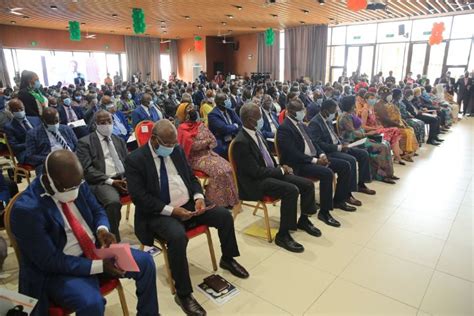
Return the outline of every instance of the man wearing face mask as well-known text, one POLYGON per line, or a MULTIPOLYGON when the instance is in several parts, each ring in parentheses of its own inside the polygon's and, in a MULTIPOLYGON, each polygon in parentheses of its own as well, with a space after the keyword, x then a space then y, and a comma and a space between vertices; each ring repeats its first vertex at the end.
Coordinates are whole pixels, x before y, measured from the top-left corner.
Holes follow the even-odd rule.
POLYGON ((312 142, 308 129, 303 122, 305 115, 303 103, 299 100, 290 101, 287 107, 288 115, 278 130, 277 139, 277 144, 280 154, 280 163, 287 164, 294 169, 296 175, 312 179, 319 179, 321 209, 318 215, 318 219, 331 226, 338 228, 341 224, 331 216, 330 212, 334 207, 343 209, 349 211, 355 211, 355 208, 348 205, 344 202, 350 197, 350 187, 351 167, 348 162, 335 158, 330 161, 324 152, 317 143, 312 142), (333 186, 334 172, 338 173, 336 191, 333 198, 333 186))
MULTIPOLYGON (((79 120, 84 119, 84 116, 82 108, 77 106, 72 106, 72 100, 67 92, 63 92, 61 95, 61 103, 57 106, 57 110, 59 115, 60 120, 60 124, 71 126, 70 124, 79 120)), ((76 135, 77 139, 88 135, 88 129, 85 125, 83 126, 71 127, 76 135)))
POLYGON ((37 175, 42 172, 42 166, 48 154, 51 152, 62 149, 69 150, 73 152, 75 151, 77 143, 77 138, 72 130, 68 126, 59 124, 59 116, 57 110, 51 107, 45 108, 41 117, 42 124, 28 131, 26 138, 26 163, 36 167, 37 175))
POLYGON ((111 114, 112 115, 113 123, 113 134, 121 138, 122 138, 126 143, 132 131, 132 129, 125 115, 121 111, 117 111, 116 106, 112 103, 110 103, 105 106, 105 110, 111 114))
POLYGON ((216 138, 217 142, 217 147, 213 150, 227 160, 228 154, 228 146, 238 132, 242 125, 242 122, 236 113, 232 108, 232 101, 223 93, 218 93, 215 98, 216 107, 208 114, 208 125, 210 130, 216 138))
POLYGON ((126 157, 128 153, 125 141, 113 134, 112 114, 104 110, 100 110, 96 114, 96 132, 90 134, 79 141, 77 151, 77 155, 83 167, 85 180, 91 186, 91 190, 101 204, 105 209, 110 223, 111 231, 115 236, 119 243, 121 239, 120 236, 119 227, 121 216, 121 210, 120 195, 128 195, 127 183, 124 177, 125 170, 123 166, 126 157))
MULTIPOLYGON (((273 100, 270 95, 264 95, 262 102, 261 108, 263 123, 263 127, 259 130, 266 140, 270 139, 274 139, 276 132, 279 127, 278 118, 276 114, 272 109, 273 100)), ((272 142, 268 143, 273 151, 273 144, 272 142)))
POLYGON ((131 115, 132 119, 132 123, 133 129, 139 122, 147 120, 155 122, 161 119, 160 113, 157 111, 156 107, 153 106, 152 101, 152 96, 146 92, 142 97, 141 101, 141 105, 136 108, 131 115))
POLYGON ((101 260, 93 253, 96 247, 108 247, 116 242, 114 235, 109 232, 110 227, 104 210, 97 202, 83 178, 83 170, 80 163, 74 153, 64 150, 59 150, 47 156, 42 176, 36 178, 13 205, 11 213, 11 229, 16 238, 22 257, 20 269, 19 288, 21 293, 39 299, 32 316, 48 315, 49 302, 53 302, 61 307, 74 312, 79 316, 104 315, 105 300, 100 292, 99 285, 100 280, 125 277, 134 279, 137 287, 137 315, 159 315, 156 285, 156 273, 155 266, 151 255, 131 248, 131 253, 139 268, 139 272, 126 272, 117 267, 113 258, 101 260))
POLYGON ((304 247, 293 239, 288 231, 300 229, 315 237, 321 236, 320 230, 313 225, 307 216, 316 214, 317 208, 315 201, 314 183, 307 179, 293 175, 293 169, 286 165, 279 166, 273 158, 269 147, 260 131, 263 125, 263 120, 260 109, 254 103, 246 103, 241 110, 241 117, 243 121, 243 128, 234 140, 233 156, 236 166, 237 180, 239 188, 239 195, 242 200, 257 201, 262 200, 264 196, 281 199, 280 216, 280 227, 275 239, 275 244, 291 252, 304 252, 304 247), (301 216, 297 222, 297 207, 298 197, 300 197, 301 209, 301 216))
POLYGON ((85 102, 83 96, 82 97, 82 92, 79 90, 75 90, 73 94, 73 99, 71 104, 73 108, 75 107, 79 107, 83 108, 85 106, 85 102))
POLYGON ((206 311, 202 308, 192 295, 193 290, 190 278, 186 252, 187 242, 186 229, 204 224, 217 229, 221 245, 222 257, 220 263, 220 267, 229 271, 234 275, 240 278, 248 278, 249 274, 234 258, 239 255, 232 216, 227 209, 220 207, 207 206, 200 183, 194 175, 188 163, 183 150, 177 143, 177 132, 175 126, 168 120, 159 120, 153 128, 151 139, 147 144, 132 152, 125 161, 125 168, 129 192, 136 207, 135 216, 135 233, 143 245, 153 245, 154 238, 158 236, 167 242, 169 259, 172 276, 175 282, 177 293, 175 300, 187 315, 206 315, 206 311))
POLYGON ((22 164, 25 163, 26 157, 26 135, 28 131, 36 127, 41 125, 41 121, 38 117, 32 116, 26 116, 25 109, 21 100, 17 98, 9 100, 8 105, 9 110, 13 115, 13 120, 9 123, 4 126, 4 130, 8 139, 10 145, 13 151, 18 162, 22 164))

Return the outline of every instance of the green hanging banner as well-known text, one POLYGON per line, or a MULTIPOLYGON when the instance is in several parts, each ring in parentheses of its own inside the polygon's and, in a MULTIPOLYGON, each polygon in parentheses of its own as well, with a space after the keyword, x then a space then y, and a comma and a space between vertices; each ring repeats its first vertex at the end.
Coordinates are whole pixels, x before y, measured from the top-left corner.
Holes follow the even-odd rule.
POLYGON ((265 31, 265 42, 267 46, 273 46, 274 44, 274 32, 272 28, 270 28, 265 31))
POLYGON ((145 33, 146 29, 145 17, 144 12, 142 8, 133 8, 132 13, 133 25, 134 33, 137 34, 141 34, 145 33))
POLYGON ((81 39, 80 26, 79 22, 75 21, 69 21, 69 26, 70 40, 73 41, 80 41, 81 39))

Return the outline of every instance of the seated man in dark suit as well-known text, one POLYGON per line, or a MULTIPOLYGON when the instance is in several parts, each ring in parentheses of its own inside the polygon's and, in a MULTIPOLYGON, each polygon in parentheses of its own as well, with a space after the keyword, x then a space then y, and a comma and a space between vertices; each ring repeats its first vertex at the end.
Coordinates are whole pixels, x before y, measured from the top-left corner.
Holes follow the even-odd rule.
POLYGON ((287 164, 292 167, 296 175, 302 176, 311 179, 319 179, 320 195, 320 203, 321 209, 317 218, 331 226, 339 227, 340 223, 331 216, 329 212, 334 208, 339 208, 346 211, 355 211, 355 208, 346 204, 346 200, 350 197, 350 186, 351 168, 350 164, 345 161, 337 159, 332 159, 329 161, 325 153, 317 144, 313 144, 308 134, 307 128, 303 121, 305 116, 305 112, 303 104, 300 100, 296 99, 287 104, 288 115, 280 126, 277 133, 277 144, 280 155, 280 164, 287 164), (338 174, 336 190, 333 198, 333 183, 334 171, 338 174))
POLYGON ((21 255, 19 286, 20 293, 33 297, 39 300, 32 315, 48 315, 48 305, 52 302, 81 316, 104 315, 105 301, 99 290, 99 279, 124 277, 134 279, 137 287, 137 315, 158 315, 155 263, 150 255, 141 251, 130 249, 139 268, 140 272, 126 272, 117 267, 113 258, 101 260, 93 253, 96 246, 107 247, 116 242, 114 235, 109 232, 109 224, 105 213, 83 180, 83 170, 80 163, 74 153, 64 150, 59 150, 50 154, 46 159, 42 176, 35 179, 14 204, 11 213, 11 228, 18 244, 21 255))
POLYGON ((10 111, 13 115, 13 120, 9 123, 5 125, 4 130, 8 139, 8 141, 14 153, 16 158, 19 163, 25 163, 26 155, 26 135, 28 131, 36 127, 41 125, 41 121, 39 117, 31 116, 25 116, 25 110, 24 105, 20 99, 15 98, 9 101, 8 106, 10 111))
POLYGON ((136 108, 131 115, 132 119, 132 123, 133 129, 139 122, 147 120, 155 122, 161 119, 162 117, 155 107, 152 104, 152 96, 146 92, 141 99, 141 105, 136 108))
POLYGON ((294 175, 292 170, 288 165, 278 166, 273 158, 266 142, 260 131, 263 119, 259 107, 252 103, 247 103, 241 109, 241 117, 243 124, 243 128, 234 140, 233 157, 236 167, 239 195, 242 200, 255 201, 261 200, 265 196, 281 199, 280 216, 280 227, 274 242, 279 246, 293 252, 304 252, 304 247, 292 238, 289 231, 299 228, 316 237, 321 236, 321 232, 308 220, 308 215, 316 214, 317 208, 315 200, 314 182, 294 175), (297 204, 299 194, 301 198, 301 215, 297 223, 297 204))
MULTIPOLYGON (((66 91, 66 94, 62 94, 62 99, 60 103, 57 107, 57 110, 59 114, 59 119, 60 124, 71 126, 68 124, 70 124, 79 120, 84 119, 84 114, 82 108, 77 106, 72 106, 72 102, 70 98, 66 91)), ((83 125, 85 126, 71 127, 78 139, 85 136, 89 133, 87 126, 83 125)))
POLYGON ((125 163, 126 177, 130 194, 135 205, 135 233, 142 244, 152 246, 155 237, 159 237, 167 242, 170 266, 177 292, 175 300, 187 315, 206 315, 205 311, 193 297, 186 252, 187 243, 186 230, 199 225, 206 225, 217 228, 221 244, 222 256, 220 263, 220 267, 228 270, 237 277, 246 278, 250 275, 235 259, 239 254, 232 217, 229 210, 221 207, 211 207, 207 209, 203 194, 202 187, 190 168, 183 150, 177 143, 177 132, 175 126, 168 120, 160 120, 155 124, 150 141, 145 145, 132 152, 126 159, 125 163))
POLYGON ((76 151, 77 139, 73 131, 68 126, 59 124, 59 118, 57 110, 51 107, 48 107, 43 110, 42 117, 42 124, 28 131, 26 138, 26 158, 25 163, 29 164, 36 167, 37 174, 41 173, 43 167, 41 167, 49 153, 56 150, 63 149, 69 150, 73 152, 76 151))
POLYGON ((261 130, 261 134, 267 139, 274 139, 276 132, 279 127, 278 118, 276 114, 272 109, 273 101, 272 97, 269 95, 264 95, 262 102, 261 109, 262 107, 262 111, 263 126, 261 130))
POLYGON ((215 98, 216 107, 208 114, 208 124, 209 130, 215 135, 217 142, 217 147, 213 150, 223 157, 227 159, 229 144, 238 132, 242 125, 241 120, 233 109, 231 100, 223 93, 218 93, 215 98))
POLYGON ((238 91, 239 89, 237 85, 232 85, 230 88, 230 93, 231 91, 230 97, 232 104, 232 109, 234 109, 239 116, 241 114, 237 111, 242 107, 243 103, 241 96, 239 96, 238 91))
POLYGON ((120 195, 128 195, 127 183, 124 177, 125 170, 123 164, 128 153, 126 145, 124 140, 112 134, 113 127, 111 114, 104 110, 99 110, 96 114, 96 131, 81 139, 78 144, 77 149, 77 155, 84 169, 84 176, 92 191, 100 203, 105 208, 111 227, 111 232, 115 235, 118 242, 121 240, 120 236, 119 227, 121 216, 121 210, 120 195))
MULTIPOLYGON (((370 182, 371 178, 369 160, 369 155, 366 150, 357 148, 349 148, 347 144, 343 143, 335 131, 332 123, 337 109, 337 103, 330 99, 323 101, 321 108, 321 112, 312 119, 309 124, 308 129, 310 137, 313 143, 320 146, 330 158, 337 158, 349 162, 351 165, 352 176, 351 177, 350 188, 351 192, 358 192, 373 195, 377 192, 368 188, 365 183, 370 182)), ((351 195, 346 202, 353 205, 360 206, 361 202, 357 200, 351 195)), ((344 97, 341 102, 354 102, 354 96, 344 97)))

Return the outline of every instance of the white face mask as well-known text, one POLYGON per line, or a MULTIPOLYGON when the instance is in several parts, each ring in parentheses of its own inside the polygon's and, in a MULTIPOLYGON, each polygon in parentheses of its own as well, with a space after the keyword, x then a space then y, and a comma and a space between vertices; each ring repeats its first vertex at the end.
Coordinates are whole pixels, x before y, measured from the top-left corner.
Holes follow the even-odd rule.
POLYGON ((389 95, 386 97, 386 101, 389 103, 393 100, 393 96, 391 95, 389 95))
POLYGON ((46 175, 49 181, 51 189, 52 189, 54 193, 52 197, 56 199, 62 203, 67 203, 75 201, 77 198, 79 193, 79 189, 80 185, 65 192, 59 192, 55 186, 53 179, 50 177, 48 167, 48 160, 47 158, 45 163, 46 169, 46 175))
POLYGON ((105 137, 109 137, 112 135, 113 129, 113 125, 111 124, 105 124, 103 125, 97 125, 96 130, 97 128, 98 133, 105 137))

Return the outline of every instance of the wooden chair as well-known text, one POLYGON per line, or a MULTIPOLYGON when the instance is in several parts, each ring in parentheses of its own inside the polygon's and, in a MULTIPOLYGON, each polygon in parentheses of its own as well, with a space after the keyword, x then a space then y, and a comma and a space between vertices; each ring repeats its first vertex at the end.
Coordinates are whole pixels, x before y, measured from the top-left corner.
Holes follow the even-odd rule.
MULTIPOLYGON (((213 246, 212 238, 210 232, 208 225, 200 225, 190 229, 186 231, 186 235, 189 240, 198 236, 205 234, 207 238, 210 255, 213 268, 213 271, 217 271, 217 263, 213 246)), ((167 243, 166 241, 160 238, 155 238, 163 252, 164 259, 165 263, 165 267, 167 275, 167 279, 172 295, 176 294, 176 291, 173 278, 172 277, 169 261, 167 243)), ((144 250, 144 246, 141 244, 141 250, 144 250)))
MULTIPOLYGON (((116 290, 119 296, 123 314, 124 316, 128 316, 129 314, 124 291, 119 279, 112 279, 108 280, 100 280, 100 291, 103 296, 105 296, 116 290)), ((10 201, 5 210, 4 215, 5 228, 16 256, 19 266, 21 261, 21 254, 15 237, 11 230, 11 223, 10 223, 12 208, 14 204, 19 197, 23 193, 17 193, 10 201)), ((63 308, 50 303, 50 306, 48 312, 49 316, 62 316, 69 315, 74 313, 74 311, 70 311, 63 308)))
POLYGON ((19 175, 25 178, 26 178, 28 184, 30 184, 30 178, 32 177, 31 172, 35 170, 35 169, 32 165, 26 164, 21 164, 17 162, 15 156, 11 147, 9 143, 8 138, 5 133, 0 132, 0 140, 1 140, 6 144, 7 148, 6 152, 8 153, 5 155, 5 153, 0 153, 0 157, 1 156, 8 156, 11 161, 12 161, 14 170, 14 180, 16 181, 19 175))
MULTIPOLYGON (((273 198, 269 196, 264 196, 261 201, 256 201, 256 204, 252 204, 247 202, 241 201, 241 205, 245 206, 254 207, 253 214, 255 216, 258 210, 262 210, 264 214, 264 220, 267 238, 267 242, 271 243, 273 239, 271 233, 270 221, 269 218, 267 205, 270 204, 275 205, 280 199, 273 198)), ((234 141, 232 141, 229 147, 229 159, 232 169, 234 181, 237 188, 238 188, 237 170, 234 158, 233 157, 233 151, 234 141)), ((238 213, 235 212, 233 213, 234 221, 238 214, 238 213)))
POLYGON ((152 129, 155 123, 151 121, 147 120, 138 123, 135 128, 135 135, 137 143, 139 147, 147 143, 151 137, 152 133, 152 129))
POLYGON ((198 170, 193 170, 194 175, 196 176, 201 183, 202 186, 204 191, 205 191, 207 185, 209 180, 209 174, 208 176, 205 172, 198 170))
POLYGON ((130 194, 125 196, 121 196, 120 198, 120 202, 122 206, 126 206, 126 219, 128 222, 129 218, 130 210, 132 202, 130 194))

